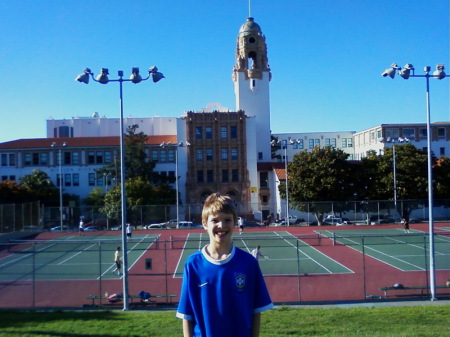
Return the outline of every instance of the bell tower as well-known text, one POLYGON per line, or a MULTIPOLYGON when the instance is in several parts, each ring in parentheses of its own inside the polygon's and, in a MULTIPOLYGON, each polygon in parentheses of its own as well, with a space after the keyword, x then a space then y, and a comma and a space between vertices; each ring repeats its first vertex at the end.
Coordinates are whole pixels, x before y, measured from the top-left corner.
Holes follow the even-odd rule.
POLYGON ((248 132, 246 140, 255 139, 256 148, 255 159, 259 162, 267 162, 271 161, 270 135, 270 112, 269 83, 271 79, 271 74, 267 56, 267 48, 265 38, 260 27, 251 16, 241 27, 237 38, 236 57, 236 63, 233 69, 232 79, 234 83, 236 102, 236 111, 243 110, 248 118, 254 118, 254 128, 248 132))

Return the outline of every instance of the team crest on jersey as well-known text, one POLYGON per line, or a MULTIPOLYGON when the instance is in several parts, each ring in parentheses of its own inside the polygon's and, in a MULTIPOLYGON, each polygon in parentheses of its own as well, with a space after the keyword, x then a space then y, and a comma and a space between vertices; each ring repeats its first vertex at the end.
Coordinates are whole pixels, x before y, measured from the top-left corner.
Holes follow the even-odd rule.
POLYGON ((246 283, 246 275, 243 273, 235 273, 235 283, 238 290, 240 291, 244 290, 246 283))

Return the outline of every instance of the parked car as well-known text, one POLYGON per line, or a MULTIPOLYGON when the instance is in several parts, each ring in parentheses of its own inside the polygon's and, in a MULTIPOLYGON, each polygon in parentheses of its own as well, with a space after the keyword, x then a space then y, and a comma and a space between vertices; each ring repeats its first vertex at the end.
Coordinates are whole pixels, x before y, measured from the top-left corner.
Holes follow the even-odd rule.
POLYGON ((53 232, 60 232, 62 229, 62 231, 66 231, 69 230, 69 227, 64 225, 63 225, 61 230, 61 226, 56 226, 51 228, 50 231, 53 232))
POLYGON ((90 232, 102 230, 98 227, 94 226, 89 226, 84 228, 84 232, 90 232))
POLYGON ((108 223, 107 219, 96 219, 89 222, 85 223, 85 227, 95 226, 95 227, 99 228, 103 228, 107 227, 108 223))
POLYGON ((153 224, 151 224, 144 227, 147 229, 166 229, 166 225, 162 223, 155 223, 153 224))
POLYGON ((196 224, 195 224, 191 221, 179 221, 178 226, 179 229, 197 228, 202 228, 202 225, 196 224))

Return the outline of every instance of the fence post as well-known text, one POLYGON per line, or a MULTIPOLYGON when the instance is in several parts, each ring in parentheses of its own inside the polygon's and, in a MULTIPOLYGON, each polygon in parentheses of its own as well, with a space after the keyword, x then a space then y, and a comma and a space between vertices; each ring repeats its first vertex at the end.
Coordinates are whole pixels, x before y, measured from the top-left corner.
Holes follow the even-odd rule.
POLYGON ((299 241, 298 238, 296 242, 297 248, 297 265, 298 283, 298 297, 300 303, 301 301, 301 285, 300 268, 300 264, 299 247, 299 241))
POLYGON ((363 275, 363 283, 364 295, 364 299, 365 299, 367 295, 366 286, 366 276, 365 259, 365 247, 364 236, 362 236, 362 242, 361 240, 362 247, 362 251, 363 275))
MULTIPOLYGON (((99 296, 101 297, 103 292, 102 291, 102 260, 101 256, 102 248, 101 241, 98 242, 99 252, 99 296)), ((100 298, 100 303, 101 307, 103 305, 102 300, 102 298, 100 298)))
POLYGON ((32 254, 33 258, 32 275, 32 306, 34 309, 35 305, 35 285, 36 281, 35 274, 35 257, 36 253, 35 242, 33 242, 33 249, 32 254))

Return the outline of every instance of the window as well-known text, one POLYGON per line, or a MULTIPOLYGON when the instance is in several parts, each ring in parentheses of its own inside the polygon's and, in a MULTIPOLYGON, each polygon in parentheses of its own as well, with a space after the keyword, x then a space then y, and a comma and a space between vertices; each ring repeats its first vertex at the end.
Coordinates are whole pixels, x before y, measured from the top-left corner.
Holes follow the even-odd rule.
POLYGON ((204 181, 204 174, 203 170, 197 170, 197 183, 203 183, 204 181))
POLYGON ((65 165, 70 165, 71 163, 71 152, 64 152, 63 155, 63 161, 65 165))
POLYGON ((203 161, 203 149, 197 149, 196 152, 196 160, 199 161, 203 161))
POLYGON ((314 145, 318 147, 320 147, 320 139, 315 139, 314 141, 314 145))
POLYGON ((212 139, 212 127, 208 126, 209 127, 205 127, 205 138, 208 139, 212 139))
POLYGON ((44 152, 40 154, 40 161, 41 165, 46 166, 48 163, 48 154, 45 152, 44 152))
POLYGON ((175 162, 175 154, 176 156, 175 151, 177 150, 173 149, 169 149, 168 152, 168 162, 172 162, 171 163, 175 162))
POLYGON ((411 140, 413 140, 415 137, 415 129, 413 128, 405 128, 401 131, 403 131, 403 137, 407 138, 411 140))
POLYGON ((226 148, 222 148, 221 151, 221 159, 224 160, 228 160, 228 149, 226 148))
POLYGON ((309 139, 309 149, 314 149, 314 139, 309 139))
POLYGON ((99 164, 103 164, 103 152, 101 151, 97 151, 96 154, 96 163, 99 164))
POLYGON ((440 156, 445 156, 445 147, 440 147, 440 156))
POLYGON ((230 138, 235 139, 237 138, 237 126, 233 125, 235 126, 230 126, 230 138))
POLYGON ((40 158, 39 153, 33 153, 32 156, 33 165, 39 165, 39 161, 40 163, 39 158, 40 158))
POLYGON ((236 148, 231 148, 231 159, 233 160, 237 160, 238 158, 238 149, 236 148))
POLYGON ((16 161, 15 157, 16 158, 15 154, 9 154, 9 166, 15 166, 16 162, 16 161))
POLYGON ((30 166, 31 164, 31 153, 25 153, 24 156, 24 165, 26 166, 30 166))
POLYGON ((88 176, 88 182, 89 186, 95 186, 95 173, 89 173, 88 176))
POLYGON ((167 161, 167 151, 165 150, 161 150, 160 153, 160 162, 162 163, 166 163, 167 161))
POLYGON ((349 138, 347 139, 348 147, 353 147, 353 138, 349 138))
POLYGON ((425 128, 420 128, 419 131, 419 135, 421 139, 426 139, 427 137, 427 129, 425 128))
POLYGON ((99 186, 103 186, 104 184, 104 180, 103 175, 97 175, 96 178, 96 185, 99 186))
POLYGON ((263 153, 262 152, 258 152, 258 159, 259 161, 263 160, 263 153))
POLYGON ((110 164, 111 162, 111 152, 109 151, 105 151, 104 156, 104 163, 106 164, 110 164))
POLYGON ((203 134, 202 127, 196 127, 195 130, 195 139, 199 139, 199 140, 203 138, 203 134))
POLYGON ((297 139, 297 148, 300 149, 304 149, 304 141, 299 139, 298 141, 297 139))
POLYGON ((440 127, 438 128, 437 129, 437 133, 438 139, 445 140, 446 137, 445 130, 446 132, 445 128, 440 127))
POLYGON ((79 175, 78 173, 74 173, 72 176, 72 180, 73 186, 79 186, 79 175))
POLYGON ((154 162, 158 162, 159 160, 159 151, 157 150, 152 150, 152 161, 154 162))
POLYGON ((228 138, 227 133, 227 127, 225 126, 221 126, 220 129, 220 138, 222 139, 226 139, 228 138))
POLYGON ((391 139, 398 139, 399 137, 399 129, 397 128, 386 128, 386 139, 390 138, 391 139))
POLYGON ((228 170, 222 170, 222 182, 226 183, 230 181, 229 180, 228 170))
POLYGON ((59 137, 70 137, 69 132, 69 127, 67 126, 61 126, 57 129, 59 129, 59 137))
POLYGON ((80 164, 79 159, 79 152, 73 152, 72 155, 72 164, 74 165, 78 165, 80 164))
POLYGON ((331 139, 330 138, 326 138, 325 141, 325 146, 331 146, 331 139))
POLYGON ((72 176, 69 172, 69 174, 65 174, 64 177, 64 186, 72 186, 72 176))
POLYGON ((238 171, 239 173, 238 169, 232 169, 232 182, 238 182, 239 180, 239 175, 238 171))
POLYGON ((213 159, 213 149, 211 148, 207 148, 206 151, 206 160, 208 161, 212 161, 213 159))
POLYGON ((1 166, 8 166, 8 158, 7 154, 1 154, 1 166))
POLYGON ((260 174, 260 187, 263 188, 267 188, 268 186, 268 172, 266 171, 261 171, 260 174))
POLYGON ((212 170, 207 170, 207 182, 209 183, 213 183, 214 181, 214 171, 212 170))
POLYGON ((89 151, 88 154, 88 164, 95 164, 95 152, 93 151, 89 151))
POLYGON ((343 148, 347 148, 347 138, 342 138, 342 146, 343 148))

